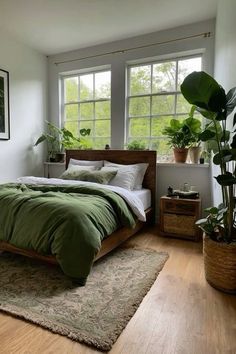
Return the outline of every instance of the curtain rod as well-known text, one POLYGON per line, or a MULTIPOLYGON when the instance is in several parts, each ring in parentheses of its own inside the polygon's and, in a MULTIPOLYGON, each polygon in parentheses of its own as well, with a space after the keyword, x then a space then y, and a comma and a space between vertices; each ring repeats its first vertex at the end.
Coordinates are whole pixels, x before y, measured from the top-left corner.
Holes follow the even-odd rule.
POLYGON ((68 60, 56 62, 53 64, 58 65, 73 62, 94 58, 100 57, 108 55, 123 54, 131 51, 150 47, 165 44, 181 41, 191 39, 199 38, 203 37, 204 38, 208 38, 212 36, 212 32, 204 32, 202 33, 178 38, 164 41, 160 42, 155 42, 150 44, 133 47, 129 48, 121 49, 109 52, 99 53, 101 54, 92 55, 84 57, 68 60))

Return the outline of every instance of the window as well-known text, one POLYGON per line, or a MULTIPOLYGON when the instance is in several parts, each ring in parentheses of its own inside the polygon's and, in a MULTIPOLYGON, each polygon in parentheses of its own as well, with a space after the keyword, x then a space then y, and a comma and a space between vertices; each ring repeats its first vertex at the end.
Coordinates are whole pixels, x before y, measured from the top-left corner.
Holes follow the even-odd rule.
POLYGON ((80 129, 87 128, 85 129, 91 128, 91 135, 85 140, 88 142, 88 147, 97 148, 104 148, 106 144, 110 145, 111 135, 111 111, 110 107, 111 87, 111 71, 97 71, 95 72, 85 73, 72 76, 64 77, 62 81, 63 96, 62 115, 64 126, 76 136, 78 136, 80 129))
POLYGON ((202 59, 200 55, 195 57, 183 58, 178 59, 146 64, 129 66, 128 69, 127 128, 127 142, 138 140, 145 143, 146 147, 158 151, 158 159, 161 161, 166 161, 170 159, 171 150, 167 143, 167 139, 162 133, 163 128, 169 124, 170 120, 174 118, 182 120, 186 118, 189 112, 191 107, 181 94, 180 89, 180 85, 186 76, 193 71, 200 71, 202 59))

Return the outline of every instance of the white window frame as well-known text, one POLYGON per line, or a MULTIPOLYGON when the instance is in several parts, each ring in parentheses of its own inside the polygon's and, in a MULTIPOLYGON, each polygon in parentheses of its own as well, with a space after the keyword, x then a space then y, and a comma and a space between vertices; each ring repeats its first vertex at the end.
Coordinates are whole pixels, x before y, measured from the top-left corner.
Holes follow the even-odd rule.
POLYGON ((126 90, 127 94, 126 99, 126 128, 125 141, 127 145, 130 140, 148 140, 148 144, 147 148, 150 148, 152 140, 162 139, 166 140, 166 137, 152 137, 151 132, 152 118, 155 118, 167 116, 173 116, 174 118, 178 118, 178 116, 182 116, 186 115, 186 118, 188 113, 184 112, 180 113, 176 113, 177 103, 177 98, 178 94, 182 94, 180 90, 177 90, 178 84, 178 69, 179 61, 194 58, 201 58, 201 71, 203 66, 203 53, 198 53, 194 54, 179 56, 168 56, 168 58, 159 59, 150 61, 140 61, 133 64, 129 64, 127 67, 127 81, 126 90), (167 62, 176 61, 175 91, 152 93, 153 69, 153 65, 167 62), (143 66, 146 65, 151 65, 151 93, 147 94, 130 95, 130 76, 131 68, 143 66), (152 114, 152 97, 158 96, 162 96, 162 95, 166 96, 167 95, 174 95, 174 113, 162 114, 152 114), (144 97, 150 97, 150 115, 134 117, 129 117, 129 106, 130 98, 137 98, 144 97), (133 138, 129 136, 129 123, 132 118, 149 118, 149 132, 150 132, 149 136, 137 137, 133 137, 133 138))
POLYGON ((111 98, 103 98, 95 99, 95 74, 110 71, 111 74, 111 67, 101 68, 96 68, 85 70, 75 72, 71 74, 65 74, 61 75, 61 108, 60 117, 61 115, 60 123, 60 127, 64 127, 66 122, 65 117, 65 107, 74 104, 78 104, 78 135, 81 128, 80 127, 81 122, 93 122, 93 135, 90 135, 89 138, 93 144, 96 142, 96 139, 107 139, 107 144, 111 144, 111 128, 110 131, 110 136, 96 137, 95 121, 106 120, 111 122, 111 110, 110 113, 110 118, 96 119, 95 114, 95 106, 97 102, 110 102, 111 107, 111 98), (93 74, 93 99, 80 100, 80 82, 79 78, 82 76, 93 74), (64 84, 65 80, 74 77, 78 77, 78 101, 65 102, 65 86, 64 84), (93 103, 93 117, 90 119, 80 119, 80 103, 93 103))

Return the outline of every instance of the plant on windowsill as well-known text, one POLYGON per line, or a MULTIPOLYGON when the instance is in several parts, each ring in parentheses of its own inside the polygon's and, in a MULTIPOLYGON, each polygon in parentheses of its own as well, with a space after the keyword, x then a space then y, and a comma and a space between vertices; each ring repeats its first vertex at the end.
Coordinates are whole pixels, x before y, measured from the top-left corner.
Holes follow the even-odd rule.
MULTIPOLYGON (((59 128, 50 122, 46 121, 47 125, 47 133, 43 133, 37 140, 34 146, 36 146, 41 143, 45 141, 47 142, 48 160, 52 162, 64 162, 65 154, 64 150, 72 148, 82 149, 87 147, 87 141, 80 137, 78 138, 73 135, 68 129, 64 128, 59 128)), ((89 136, 91 131, 90 129, 81 129, 80 134, 82 137, 89 136)))
POLYGON ((137 140, 133 140, 127 144, 127 150, 146 150, 147 148, 146 149, 146 144, 144 142, 137 140))
POLYGON ((175 162, 180 163, 185 163, 187 158, 188 152, 190 146, 198 141, 199 135, 201 131, 201 123, 199 119, 193 117, 196 107, 194 106, 190 109, 189 117, 182 121, 175 119, 171 119, 169 127, 164 128, 163 135, 166 135, 168 140, 168 144, 172 147, 174 152, 175 162))
POLYGON ((216 288, 231 293, 236 293, 236 237, 235 202, 234 187, 236 183, 236 169, 235 165, 236 157, 236 132, 229 128, 232 124, 232 128, 236 125, 236 113, 231 119, 231 115, 234 111, 236 106, 236 87, 232 89, 226 94, 224 89, 209 75, 204 72, 194 72, 186 77, 181 86, 182 93, 188 102, 197 106, 197 110, 208 120, 204 130, 200 136, 201 141, 208 142, 215 142, 213 163, 219 166, 220 170, 220 174, 215 177, 221 188, 222 202, 218 207, 211 207, 206 209, 207 217, 198 221, 197 224, 205 233, 203 242, 205 271, 206 278, 209 283, 216 288))

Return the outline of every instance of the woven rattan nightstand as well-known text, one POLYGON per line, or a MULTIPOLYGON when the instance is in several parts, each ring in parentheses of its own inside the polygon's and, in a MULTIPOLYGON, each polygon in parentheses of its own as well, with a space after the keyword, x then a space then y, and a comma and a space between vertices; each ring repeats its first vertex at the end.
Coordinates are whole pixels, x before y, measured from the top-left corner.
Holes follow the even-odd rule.
POLYGON ((173 198, 164 196, 160 198, 160 228, 162 236, 170 236, 178 238, 182 238, 197 241, 200 239, 201 232, 199 228, 195 225, 196 220, 200 219, 201 209, 201 199, 191 199, 173 198))

